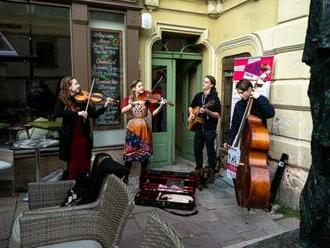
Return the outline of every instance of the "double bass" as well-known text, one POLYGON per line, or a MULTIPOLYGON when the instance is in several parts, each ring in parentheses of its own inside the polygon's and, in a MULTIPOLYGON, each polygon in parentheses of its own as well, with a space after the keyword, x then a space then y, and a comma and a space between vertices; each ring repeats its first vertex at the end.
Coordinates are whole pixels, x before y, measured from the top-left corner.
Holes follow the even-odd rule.
POLYGON ((233 143, 233 147, 238 147, 239 143, 241 151, 240 163, 237 169, 236 179, 234 179, 236 198, 238 205, 245 208, 256 208, 263 209, 268 202, 270 195, 270 173, 267 164, 267 155, 270 143, 269 138, 269 134, 266 128, 263 124, 261 118, 255 116, 250 114, 254 98, 250 97, 237 134, 233 143))

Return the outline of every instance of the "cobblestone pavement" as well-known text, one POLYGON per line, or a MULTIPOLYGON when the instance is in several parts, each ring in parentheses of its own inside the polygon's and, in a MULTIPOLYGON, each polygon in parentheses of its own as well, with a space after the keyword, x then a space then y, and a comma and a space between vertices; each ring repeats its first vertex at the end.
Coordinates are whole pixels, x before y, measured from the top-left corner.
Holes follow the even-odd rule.
MULTIPOLYGON (((250 210, 250 212, 237 206, 234 189, 219 176, 214 183, 209 185, 209 188, 196 192, 196 208, 199 214, 187 217, 183 217, 175 215, 159 210, 162 218, 175 229, 177 230, 183 239, 185 247, 189 247, 193 248, 202 247, 208 248, 213 247, 244 247, 260 241, 298 228, 299 220, 295 218, 282 218, 283 216, 272 213, 267 213, 261 210, 250 210)), ((153 209, 152 207, 136 206, 125 227, 120 244, 122 248, 138 247, 143 235, 143 231, 149 211, 153 209)), ((138 177, 132 177, 129 183, 129 187, 134 191, 138 191, 138 177)), ((166 167, 167 170, 184 171, 189 171, 189 167, 181 165, 176 165, 172 167, 166 167)), ((279 247, 290 247, 288 246, 276 246, 279 247)), ((294 239, 291 243, 296 243, 294 239)), ((258 247, 267 247, 265 246, 255 246, 258 247)))
MULTIPOLYGON (((252 210, 248 213, 246 209, 238 207, 236 203, 234 189, 220 177, 217 177, 214 183, 210 184, 208 188, 201 191, 197 190, 195 195, 198 214, 188 217, 183 217, 171 214, 161 210, 159 212, 162 218, 175 229, 177 230, 183 239, 185 247, 191 248, 200 247, 206 248, 215 247, 225 247, 230 248, 251 246, 249 247, 293 247, 297 237, 297 231, 291 231, 298 228, 299 221, 294 218, 284 218, 280 215, 272 213, 267 213, 261 210, 252 210), (262 240, 269 238, 282 233, 286 233, 286 239, 278 238, 273 238, 270 244, 276 244, 274 239, 282 241, 291 245, 266 246, 262 240)), ((143 235, 143 231, 149 211, 153 209, 152 207, 136 206, 128 220, 124 229, 120 244, 120 248, 139 247, 143 235)), ((0 200, 0 248, 7 247, 13 220, 16 215, 27 207, 26 202, 21 202, 18 198, 2 197, 0 200)), ((128 185, 135 193, 138 189, 138 172, 135 167, 132 172, 132 176, 128 185)), ((192 167, 181 165, 175 165, 161 168, 161 169, 180 171, 189 171, 192 167)))

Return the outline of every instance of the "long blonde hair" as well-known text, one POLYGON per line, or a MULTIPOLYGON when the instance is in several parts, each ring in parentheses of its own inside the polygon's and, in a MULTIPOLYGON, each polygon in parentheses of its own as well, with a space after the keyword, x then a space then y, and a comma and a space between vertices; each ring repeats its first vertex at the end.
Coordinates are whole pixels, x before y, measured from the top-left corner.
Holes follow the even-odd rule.
POLYGON ((70 76, 67 76, 63 77, 60 83, 60 90, 58 96, 58 97, 65 105, 65 109, 69 109, 73 111, 77 111, 78 109, 78 108, 74 102, 72 101, 71 94, 69 88, 72 84, 72 80, 75 79, 74 77, 70 76))

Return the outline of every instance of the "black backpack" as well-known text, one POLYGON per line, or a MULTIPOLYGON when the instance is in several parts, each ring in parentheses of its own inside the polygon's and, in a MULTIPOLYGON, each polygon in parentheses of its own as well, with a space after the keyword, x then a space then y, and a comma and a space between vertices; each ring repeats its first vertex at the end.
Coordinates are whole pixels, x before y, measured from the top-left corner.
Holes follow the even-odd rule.
POLYGON ((98 153, 95 157, 92 167, 91 174, 80 172, 77 175, 75 184, 72 189, 68 192, 66 197, 60 206, 70 206, 84 204, 89 203, 95 201, 98 197, 100 191, 105 177, 110 174, 114 174, 121 179, 127 174, 127 169, 121 164, 113 159, 109 154, 105 153, 98 153))

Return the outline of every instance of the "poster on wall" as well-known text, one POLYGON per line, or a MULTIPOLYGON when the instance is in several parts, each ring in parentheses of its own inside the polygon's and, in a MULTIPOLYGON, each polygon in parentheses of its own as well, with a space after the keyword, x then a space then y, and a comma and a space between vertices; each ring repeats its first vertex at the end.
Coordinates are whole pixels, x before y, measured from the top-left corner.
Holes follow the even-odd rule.
POLYGON ((240 97, 236 90, 236 85, 240 80, 245 79, 250 80, 254 87, 257 83, 257 89, 261 95, 263 95, 269 99, 270 86, 272 78, 274 56, 264 56, 262 57, 255 57, 235 58, 234 63, 233 83, 232 92, 231 113, 231 121, 235 105, 240 99, 240 97))
MULTIPOLYGON (((240 97, 236 90, 236 85, 240 80, 245 79, 249 80, 255 88, 262 95, 269 98, 270 88, 272 77, 274 57, 272 56, 267 56, 263 57, 237 58, 234 61, 233 86, 231 108, 231 120, 234 111, 235 105, 240 99, 240 97)), ((240 158, 240 151, 239 147, 232 147, 228 150, 227 171, 227 176, 230 178, 236 178, 237 168, 239 166, 240 158)))

